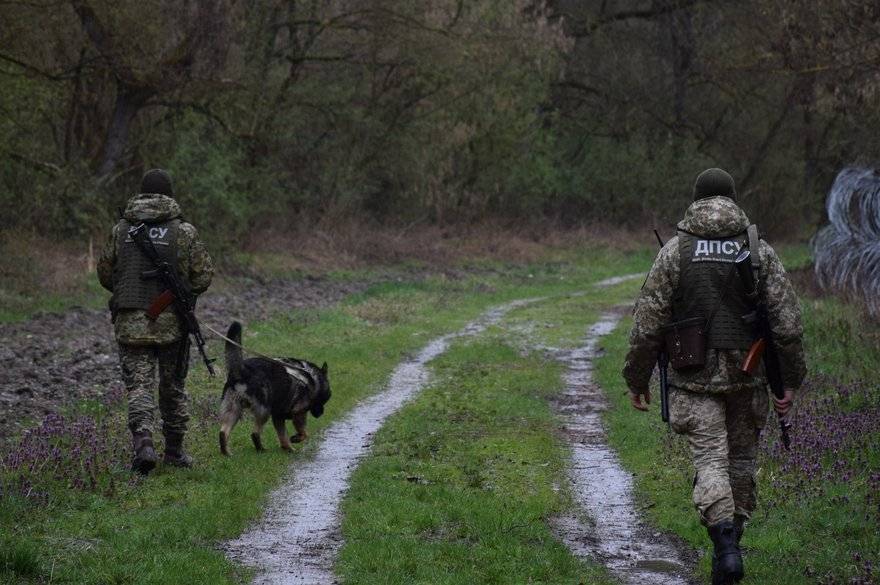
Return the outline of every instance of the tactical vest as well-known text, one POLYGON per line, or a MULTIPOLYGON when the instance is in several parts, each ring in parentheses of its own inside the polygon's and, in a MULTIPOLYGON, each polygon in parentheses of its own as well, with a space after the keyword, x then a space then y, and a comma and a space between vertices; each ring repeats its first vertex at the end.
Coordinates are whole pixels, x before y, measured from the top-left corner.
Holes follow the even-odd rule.
POLYGON ((754 328, 741 318, 754 310, 747 298, 745 288, 734 267, 734 261, 749 239, 745 232, 729 238, 709 239, 679 231, 680 279, 673 301, 673 320, 677 322, 688 318, 701 317, 707 320, 716 311, 709 326, 707 347, 711 349, 748 349, 754 340, 754 328))
MULTIPOLYGON (((152 302, 165 288, 159 278, 142 278, 144 273, 155 269, 155 265, 143 254, 137 244, 128 234, 131 224, 123 218, 118 225, 117 250, 117 258, 113 271, 113 296, 110 303, 114 310, 125 309, 135 309, 146 310, 152 302)), ((162 260, 168 262, 176 271, 178 266, 177 244, 180 219, 173 219, 163 222, 147 224, 147 234, 162 260)))

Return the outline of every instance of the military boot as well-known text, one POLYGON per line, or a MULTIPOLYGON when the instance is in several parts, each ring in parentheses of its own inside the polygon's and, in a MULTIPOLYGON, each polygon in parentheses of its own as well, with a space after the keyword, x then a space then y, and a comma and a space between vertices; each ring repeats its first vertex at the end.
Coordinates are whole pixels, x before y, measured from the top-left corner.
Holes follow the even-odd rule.
POLYGON ((167 433, 165 436, 165 448, 163 460, 164 464, 180 467, 190 468, 193 464, 193 459, 183 451, 183 441, 184 435, 181 433, 167 433))
POLYGON ((141 431, 132 433, 133 439, 133 445, 135 454, 132 463, 132 471, 146 475, 157 465, 158 457, 154 449, 151 432, 149 431, 141 431))
POLYGON ((734 522, 736 538, 736 543, 739 547, 744 533, 744 526, 747 519, 745 516, 739 515, 734 515, 734 522))
POLYGON ((740 548, 737 542, 737 530, 733 521, 728 520, 709 527, 708 531, 714 545, 714 550, 712 564, 712 585, 729 585, 741 581, 744 575, 743 565, 740 548))

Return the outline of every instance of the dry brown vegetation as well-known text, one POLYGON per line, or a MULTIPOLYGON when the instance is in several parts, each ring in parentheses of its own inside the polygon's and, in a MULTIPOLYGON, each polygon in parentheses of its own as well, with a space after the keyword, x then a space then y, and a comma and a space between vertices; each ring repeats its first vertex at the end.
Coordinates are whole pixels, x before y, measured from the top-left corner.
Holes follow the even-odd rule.
MULTIPOLYGON (((81 283, 84 275, 88 273, 93 262, 90 258, 89 242, 57 242, 35 233, 24 232, 18 233, 0 233, 0 300, 5 289, 24 294, 31 293, 62 294, 69 291, 72 285, 81 283)), ((93 243, 93 255, 100 252, 93 243)))
POLYGON ((304 220, 291 230, 270 229, 245 242, 245 249, 254 260, 286 262, 286 269, 320 272, 337 269, 355 269, 412 262, 446 268, 467 261, 491 260, 518 263, 536 262, 582 246, 604 244, 630 251, 651 244, 653 236, 649 233, 637 234, 630 231, 601 224, 585 224, 573 228, 547 222, 519 223, 487 222, 441 226, 430 224, 416 224, 392 226, 375 224, 351 218, 324 219, 314 223, 304 220))

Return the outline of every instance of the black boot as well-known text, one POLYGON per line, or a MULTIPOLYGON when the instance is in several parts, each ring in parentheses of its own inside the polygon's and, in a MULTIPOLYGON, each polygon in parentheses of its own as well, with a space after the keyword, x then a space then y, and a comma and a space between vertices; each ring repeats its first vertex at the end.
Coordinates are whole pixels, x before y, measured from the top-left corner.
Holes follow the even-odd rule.
POLYGON ((734 524, 736 532, 736 543, 739 547, 744 533, 744 526, 747 519, 745 516, 739 515, 734 515, 734 524))
POLYGON ((132 471, 146 475, 157 465, 158 457, 154 449, 151 432, 149 431, 132 432, 133 440, 133 445, 135 454, 132 463, 132 471))
POLYGON ((741 553, 737 540, 737 530, 734 522, 728 520, 709 527, 708 531, 714 545, 712 585, 729 585, 741 581, 744 575, 741 553))
POLYGON ((190 468, 193 464, 193 459, 183 451, 183 441, 184 435, 181 433, 166 433, 165 438, 165 451, 162 463, 178 467, 190 468))

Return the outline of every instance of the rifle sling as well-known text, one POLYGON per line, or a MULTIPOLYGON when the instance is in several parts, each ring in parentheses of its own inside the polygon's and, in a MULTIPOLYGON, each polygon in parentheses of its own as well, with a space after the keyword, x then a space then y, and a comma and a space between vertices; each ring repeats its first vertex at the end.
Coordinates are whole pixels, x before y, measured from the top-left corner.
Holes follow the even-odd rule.
POLYGON ((758 288, 760 268, 760 240, 758 230, 756 224, 750 224, 747 228, 748 244, 751 251, 751 263, 754 275, 755 275, 756 289, 758 288))
POLYGON ((155 264, 158 270, 160 260, 158 253, 154 247, 148 236, 144 235, 142 229, 147 224, 141 223, 141 224, 129 232, 133 240, 141 251, 149 260, 155 264))
MULTIPOLYGON (((166 266, 173 274, 167 279, 162 267, 163 263, 159 254, 152 242, 143 230, 146 224, 142 223, 128 232, 132 239, 141 251, 156 268, 142 274, 142 278, 158 278, 167 286, 174 296, 173 301, 164 307, 162 311, 169 306, 173 306, 182 322, 182 326, 188 330, 185 305, 190 302, 174 293, 175 285, 174 280, 178 281, 178 287, 183 287, 182 283, 173 268, 166 266)), ((187 293, 185 289, 180 291, 182 295, 187 293)), ((189 333, 194 334, 195 332, 190 330, 189 333)))

